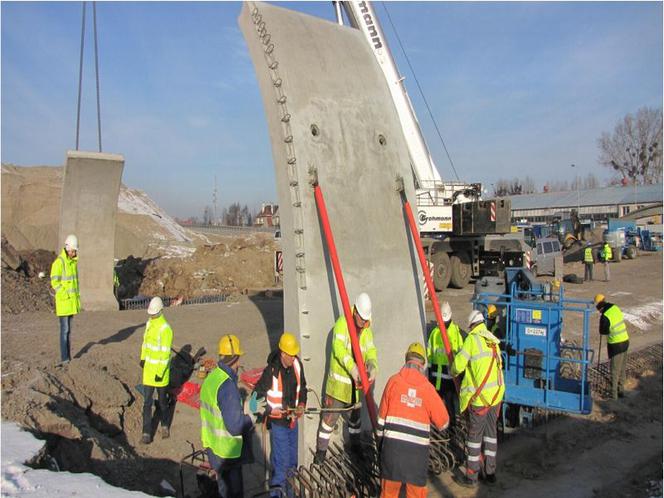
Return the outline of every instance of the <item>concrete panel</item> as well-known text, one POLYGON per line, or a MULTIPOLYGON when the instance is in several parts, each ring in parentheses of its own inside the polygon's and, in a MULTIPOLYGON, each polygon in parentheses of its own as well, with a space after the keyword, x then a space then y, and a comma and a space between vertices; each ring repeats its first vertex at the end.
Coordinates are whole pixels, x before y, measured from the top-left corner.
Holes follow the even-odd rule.
POLYGON ((119 308, 113 293, 113 275, 116 217, 118 198, 124 162, 123 156, 115 154, 75 151, 68 151, 65 165, 60 216, 59 243, 58 252, 63 246, 65 237, 71 233, 77 234, 79 242, 79 280, 82 309, 87 310, 114 310, 119 308))
MULTIPOLYGON (((315 166, 326 202, 351 303, 362 290, 368 292, 373 302, 373 327, 380 365, 374 396, 378 405, 386 381, 403 363, 406 347, 413 341, 423 341, 425 322, 421 283, 416 253, 409 233, 400 198, 394 187, 397 174, 406 179, 407 197, 414 205, 414 193, 407 149, 387 85, 367 45, 359 31, 320 19, 261 3, 244 3, 239 22, 250 51, 261 89, 271 139, 279 200, 284 256, 284 316, 286 329, 299 336, 308 384, 320 394, 324 391, 324 376, 328 367, 330 331, 337 317, 343 313, 321 229, 308 171, 315 166)), ((300 434, 300 462, 310 461, 309 448, 315 448, 318 417, 306 417, 300 434)), ((310 405, 315 404, 315 397, 310 395, 310 405)))

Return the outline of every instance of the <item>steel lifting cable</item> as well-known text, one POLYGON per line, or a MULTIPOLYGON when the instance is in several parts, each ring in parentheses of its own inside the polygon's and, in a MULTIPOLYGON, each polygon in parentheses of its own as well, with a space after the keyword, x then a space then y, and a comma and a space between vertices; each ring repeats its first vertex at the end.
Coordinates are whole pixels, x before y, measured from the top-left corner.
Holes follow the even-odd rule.
MULTIPOLYGON (((86 6, 87 1, 82 2, 82 21, 79 66, 79 77, 78 84, 77 107, 76 130, 76 150, 79 150, 80 138, 80 121, 82 90, 84 51, 85 41, 86 6)), ((102 152, 101 125, 100 98, 100 86, 98 54, 98 44, 96 14, 96 2, 92 2, 93 6, 93 25, 94 47, 95 67, 96 89, 97 122, 98 142, 98 151, 102 152)))
POLYGON ((382 3, 388 19, 397 39, 405 59, 409 67, 420 94, 424 102, 435 129, 454 172, 457 181, 460 180, 453 161, 444 141, 435 118, 420 84, 416 74, 408 56, 402 43, 401 39, 389 13, 385 2, 380 2, 382 3))

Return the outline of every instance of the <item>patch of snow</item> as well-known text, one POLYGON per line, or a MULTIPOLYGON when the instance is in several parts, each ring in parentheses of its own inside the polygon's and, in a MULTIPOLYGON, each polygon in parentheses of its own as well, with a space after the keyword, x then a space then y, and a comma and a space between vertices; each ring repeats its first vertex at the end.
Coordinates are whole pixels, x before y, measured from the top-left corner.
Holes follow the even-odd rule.
POLYGON ((118 207, 119 211, 130 214, 149 216, 166 231, 170 233, 178 242, 191 242, 191 237, 186 233, 189 232, 180 225, 164 211, 144 192, 138 189, 133 189, 122 186, 120 192, 118 199, 118 207))
POLYGON ((656 322, 661 322, 663 317, 663 311, 664 301, 656 301, 646 304, 622 309, 624 319, 637 328, 643 331, 650 329, 652 324, 656 322))
POLYGON ((619 291, 615 291, 617 292, 610 292, 608 295, 613 297, 618 296, 628 296, 633 294, 629 292, 619 291))
POLYGON ((1 428, 2 449, 0 491, 3 496, 38 498, 62 498, 74 496, 99 496, 107 498, 138 498, 151 496, 141 492, 130 491, 114 487, 106 483, 99 477, 89 473, 54 472, 44 469, 32 469, 24 464, 36 456, 46 443, 35 438, 32 434, 21 429, 17 424, 12 422, 2 421, 1 428))

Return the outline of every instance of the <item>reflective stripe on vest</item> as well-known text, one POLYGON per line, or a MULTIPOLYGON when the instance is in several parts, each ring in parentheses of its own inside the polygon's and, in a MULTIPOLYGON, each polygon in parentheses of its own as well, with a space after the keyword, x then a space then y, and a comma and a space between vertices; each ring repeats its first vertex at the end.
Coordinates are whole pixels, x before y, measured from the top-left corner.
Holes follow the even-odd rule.
POLYGON ((224 422, 222 412, 219 408, 217 399, 218 391, 224 383, 229 381, 230 377, 227 373, 217 366, 207 377, 203 383, 200 394, 201 440, 204 448, 210 448, 215 455, 227 459, 239 458, 242 450, 242 435, 234 436, 228 432, 224 422))
MULTIPOLYGON (((283 410, 283 389, 282 374, 280 370, 277 376, 272 376, 272 385, 271 389, 267 391, 267 403, 273 411, 277 409, 283 410)), ((295 404, 297 405, 300 399, 301 377, 301 367, 298 359, 296 357, 293 363, 296 379, 296 387, 295 404)))
POLYGON ((609 333, 607 340, 608 344, 615 344, 624 342, 629 340, 627 330, 622 311, 615 305, 611 305, 604 313, 610 324, 609 333))

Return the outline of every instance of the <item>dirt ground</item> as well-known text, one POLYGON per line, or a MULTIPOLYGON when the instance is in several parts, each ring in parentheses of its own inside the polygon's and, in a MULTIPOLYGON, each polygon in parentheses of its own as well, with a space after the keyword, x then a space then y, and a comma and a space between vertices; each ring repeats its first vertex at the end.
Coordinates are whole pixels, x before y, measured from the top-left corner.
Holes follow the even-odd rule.
MULTIPOLYGON (((160 495, 163 478, 177 489, 179 461, 192 450, 189 442, 199 445, 200 420, 196 410, 179 402, 174 408, 171 437, 163 441, 158 434, 151 446, 140 445, 142 399, 135 386, 140 383, 139 355, 146 315, 144 311, 84 312, 74 319, 72 338, 72 363, 56 367, 59 357, 57 318, 50 312, 8 313, 3 310, 1 335, 2 417, 22 424, 49 440, 49 451, 56 459, 61 469, 94 472, 113 485, 160 495)), ((499 453, 499 484, 493 488, 470 493, 453 483, 448 473, 430 481, 430 496, 661 496, 662 464, 662 366, 656 371, 645 372, 628 384, 628 396, 619 402, 598 401, 589 417, 557 417, 542 428, 512 437, 500 445, 499 453)), ((248 354, 242 359, 247 368, 262 366, 270 348, 274 346, 283 326, 282 298, 255 294, 227 303, 185 306, 167 309, 165 313, 174 330, 174 348, 187 359, 202 346, 212 353, 220 335, 233 332, 240 337, 248 354)), ((631 336, 630 350, 662 342, 662 253, 651 253, 612 265, 611 283, 598 281, 580 285, 565 284, 566 296, 588 300, 601 291, 625 310, 631 336)), ((456 318, 464 325, 471 306, 472 286, 462 290, 446 290, 440 298, 449 300, 456 318)), ((247 496, 260 491, 262 464, 247 467, 247 496)), ((174 377, 180 379, 189 372, 186 361, 174 355, 174 377)), ((580 338, 580 324, 566 318, 565 338, 580 338)), ((597 348, 597 313, 592 314, 590 327, 593 344, 597 348)), ((582 274, 580 264, 571 264, 569 270, 582 274)), ((377 316, 374 330, 380 334, 380 322, 377 316)), ((193 484, 188 477, 188 492, 193 484)))

